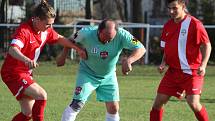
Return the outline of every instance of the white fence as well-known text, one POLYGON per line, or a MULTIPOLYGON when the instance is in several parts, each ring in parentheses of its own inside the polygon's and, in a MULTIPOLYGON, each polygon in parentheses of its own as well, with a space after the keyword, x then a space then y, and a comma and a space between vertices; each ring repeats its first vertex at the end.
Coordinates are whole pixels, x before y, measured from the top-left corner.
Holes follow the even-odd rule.
MULTIPOLYGON (((145 40, 146 38, 145 42, 146 42, 145 48, 146 46, 146 50, 145 59, 144 57, 145 64, 148 64, 149 62, 149 50, 150 34, 150 30, 153 29, 160 29, 164 26, 162 25, 154 25, 139 23, 121 23, 119 22, 120 27, 122 27, 126 29, 142 28, 146 30, 145 33, 146 31, 145 40)), ((100 20, 89 20, 81 19, 77 19, 76 21, 70 24, 64 25, 54 25, 53 24, 54 28, 62 28, 73 29, 73 33, 74 32, 78 29, 76 28, 81 28, 85 26, 88 26, 86 25, 78 25, 78 23, 83 22, 90 22, 92 24, 96 24, 100 22, 100 20)), ((20 24, 0 24, 0 28, 2 28, 3 27, 8 29, 12 27, 16 27, 20 24)), ((214 29, 215 29, 215 25, 205 25, 205 28, 214 29)), ((72 60, 74 57, 74 51, 72 50, 71 55, 72 60)))

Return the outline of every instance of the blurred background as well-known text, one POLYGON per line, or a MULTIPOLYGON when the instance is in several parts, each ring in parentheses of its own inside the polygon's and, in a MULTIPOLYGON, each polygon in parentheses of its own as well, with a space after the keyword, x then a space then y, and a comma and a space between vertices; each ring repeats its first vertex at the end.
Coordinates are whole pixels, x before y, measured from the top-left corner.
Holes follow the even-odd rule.
MULTIPOLYGON (((143 43, 148 51, 147 52, 144 58, 143 58, 137 63, 142 64, 159 64, 161 60, 161 52, 159 44, 161 31, 163 24, 170 18, 167 14, 167 9, 165 0, 46 0, 55 8, 57 15, 54 26, 55 30, 66 37, 68 37, 73 33, 81 28, 81 27, 91 25, 96 25, 101 20, 106 18, 110 18, 118 21, 121 27, 122 27, 129 31, 138 39, 143 43)), ((0 59, 4 59, 9 44, 11 40, 11 36, 16 28, 21 22, 26 20, 31 16, 31 12, 35 5, 39 4, 41 0, 0 0, 0 59)), ((201 20, 205 26, 212 44, 212 47, 215 47, 215 4, 215 0, 189 0, 187 6, 190 14, 201 20)), ((55 59, 58 53, 62 48, 62 47, 54 45, 46 45, 44 50, 39 60, 44 60, 46 61, 55 59)), ((215 64, 215 51, 213 48, 209 64, 215 64)), ((77 59, 75 52, 71 51, 69 58, 73 59, 77 59)), ((125 50, 124 53, 129 52, 125 50)))

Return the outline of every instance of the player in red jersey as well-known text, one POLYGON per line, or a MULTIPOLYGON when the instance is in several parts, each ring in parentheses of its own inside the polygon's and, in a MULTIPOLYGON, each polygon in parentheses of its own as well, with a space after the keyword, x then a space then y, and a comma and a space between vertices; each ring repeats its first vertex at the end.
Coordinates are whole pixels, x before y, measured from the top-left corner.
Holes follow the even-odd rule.
POLYGON ((165 66, 168 65, 168 69, 160 83, 157 91, 157 95, 154 102, 152 109, 150 113, 150 121, 162 121, 163 107, 168 101, 172 95, 176 97, 181 98, 184 90, 186 96, 186 100, 192 110, 195 114, 196 118, 200 121, 208 121, 208 115, 205 107, 200 104, 200 97, 202 89, 206 66, 211 52, 211 45, 206 31, 201 22, 192 16, 187 13, 186 7, 185 0, 167 0, 168 4, 168 11, 170 15, 171 19, 164 25, 163 31, 161 37, 161 46, 163 49, 164 53, 162 61, 158 69, 161 73, 165 70, 165 66))
POLYGON ((53 25, 56 15, 54 10, 47 2, 42 0, 40 4, 35 8, 34 15, 30 20, 26 22, 21 24, 17 29, 12 39, 9 50, 1 70, 1 74, 3 82, 7 85, 10 90, 19 102, 21 108, 21 112, 17 114, 17 115, 13 117, 12 121, 27 121, 31 119, 31 118, 35 121, 44 121, 44 110, 46 105, 47 95, 46 91, 32 79, 32 69, 38 66, 37 62, 36 62, 45 43, 58 43, 66 47, 73 48, 77 51, 82 58, 86 58, 86 54, 85 51, 74 44, 67 39, 60 35, 52 28, 52 23, 53 25))

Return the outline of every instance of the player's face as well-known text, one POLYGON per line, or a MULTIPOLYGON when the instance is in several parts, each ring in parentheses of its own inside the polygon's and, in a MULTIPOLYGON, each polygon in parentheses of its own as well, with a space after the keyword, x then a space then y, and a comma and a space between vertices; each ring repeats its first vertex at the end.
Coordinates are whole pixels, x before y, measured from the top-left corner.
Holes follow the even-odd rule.
POLYGON ((172 19, 177 20, 182 18, 185 11, 185 4, 183 3, 178 3, 178 1, 174 1, 168 4, 168 10, 169 14, 172 19))
POLYGON ((53 18, 47 18, 49 19, 41 20, 41 31, 46 31, 47 29, 52 27, 52 23, 53 24, 55 19, 53 18))
POLYGON ((36 18, 37 23, 36 21, 37 25, 36 23, 36 30, 39 31, 45 31, 49 28, 51 28, 53 23, 54 23, 55 18, 51 18, 45 19, 36 18))
POLYGON ((101 31, 100 36, 101 42, 102 40, 105 44, 106 43, 112 40, 112 38, 113 40, 116 35, 116 33, 115 24, 113 23, 106 23, 108 24, 106 28, 101 31))

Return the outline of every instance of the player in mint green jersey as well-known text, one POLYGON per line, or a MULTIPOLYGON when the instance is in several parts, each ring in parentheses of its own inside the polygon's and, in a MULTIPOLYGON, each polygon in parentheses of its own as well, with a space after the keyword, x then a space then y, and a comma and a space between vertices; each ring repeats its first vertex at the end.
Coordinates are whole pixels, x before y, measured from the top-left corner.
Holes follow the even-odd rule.
MULTIPOLYGON (((121 28, 118 28, 117 24, 112 20, 107 19, 101 22, 98 27, 89 27, 83 28, 72 36, 72 40, 83 48, 85 48, 88 55, 88 58, 85 60, 81 60, 79 69, 76 81, 76 86, 71 104, 66 108, 62 116, 62 121, 75 121, 76 116, 84 105, 88 98, 92 93, 95 89, 97 96, 97 100, 105 102, 107 111, 106 114, 106 121, 119 121, 119 91, 117 79, 116 74, 116 65, 119 58, 120 54, 124 48, 127 49, 132 50, 132 53, 126 58, 122 59, 122 73, 126 75, 132 68, 131 64, 139 59, 144 55, 145 51, 144 46, 127 31, 121 28)), ((57 63, 59 66, 64 65, 68 50, 66 47, 63 51, 59 56, 57 60, 57 63)))

